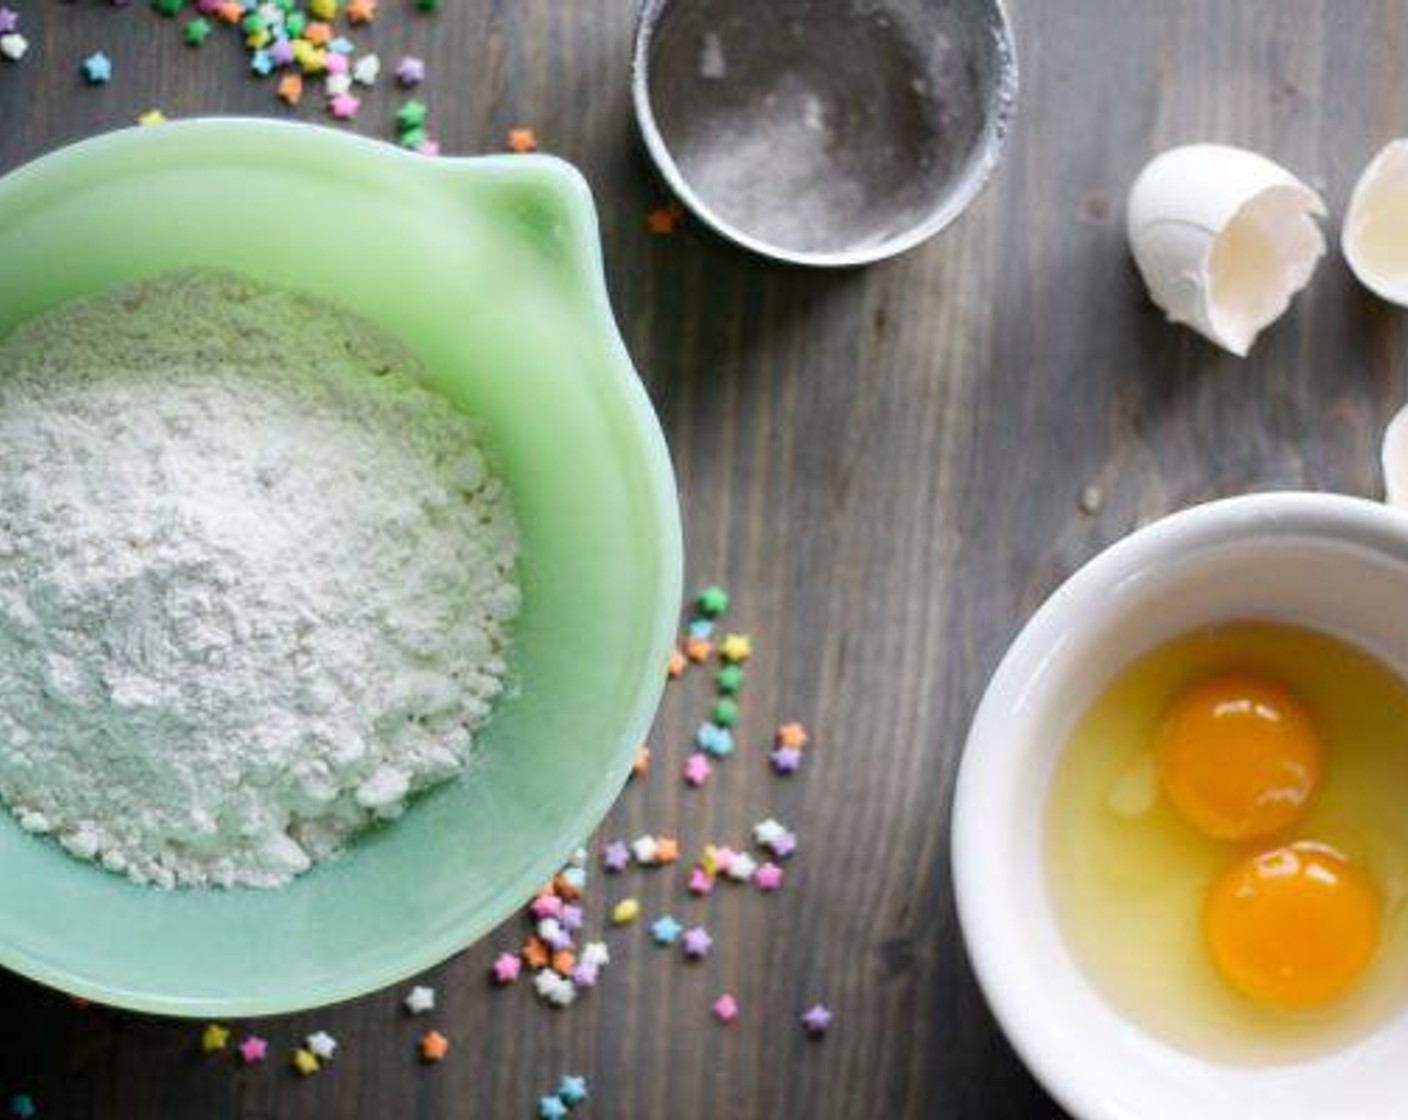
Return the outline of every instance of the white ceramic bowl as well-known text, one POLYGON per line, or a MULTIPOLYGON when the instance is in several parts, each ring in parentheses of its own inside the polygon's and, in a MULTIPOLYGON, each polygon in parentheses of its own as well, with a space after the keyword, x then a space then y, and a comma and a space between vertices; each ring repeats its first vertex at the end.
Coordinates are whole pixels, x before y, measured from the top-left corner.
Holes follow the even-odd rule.
POLYGON ((1049 896, 1042 839, 1047 790, 1066 737, 1085 708, 1118 670, 1164 640, 1196 627, 1240 619, 1280 620, 1332 633, 1368 651, 1408 677, 1408 515, 1368 501, 1324 494, 1265 494, 1221 501, 1173 515, 1122 540, 1082 568, 1045 603, 1016 639, 993 678, 973 723, 959 777, 953 816, 953 858, 958 912, 976 974, 1003 1029, 1027 1065, 1064 1107, 1084 1120, 1315 1120, 1402 1117, 1408 1095, 1408 992, 1404 1012, 1345 1049, 1290 1065, 1227 1066, 1174 1049, 1122 1016, 1096 991, 1066 947, 1049 896))

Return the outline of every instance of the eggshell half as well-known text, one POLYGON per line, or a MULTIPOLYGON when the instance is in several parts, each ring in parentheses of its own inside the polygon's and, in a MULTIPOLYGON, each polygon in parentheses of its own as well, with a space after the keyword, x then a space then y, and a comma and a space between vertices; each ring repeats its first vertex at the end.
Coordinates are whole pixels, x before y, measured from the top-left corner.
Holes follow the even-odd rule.
POLYGON ((1400 139, 1391 142, 1380 151, 1361 175, 1352 193, 1341 236, 1342 250, 1353 272, 1362 283, 1383 298, 1396 304, 1408 306, 1408 140, 1400 139))
POLYGON ((1292 297, 1307 285, 1327 247, 1316 219, 1326 216, 1326 207, 1317 193, 1279 165, 1255 153, 1224 145, 1198 144, 1169 149, 1146 165, 1129 190, 1127 228, 1131 250, 1152 299, 1173 322, 1185 324, 1234 354, 1244 357, 1260 332, 1286 312, 1292 297))
POLYGON ((1381 458, 1387 505, 1408 510, 1408 406, 1397 413, 1386 429, 1381 450, 1381 458))

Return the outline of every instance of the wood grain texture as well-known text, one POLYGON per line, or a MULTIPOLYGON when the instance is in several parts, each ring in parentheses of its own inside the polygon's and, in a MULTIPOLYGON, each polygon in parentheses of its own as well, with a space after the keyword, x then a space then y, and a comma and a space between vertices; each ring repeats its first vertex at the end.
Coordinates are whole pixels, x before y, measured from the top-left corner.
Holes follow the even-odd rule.
MULTIPOLYGON (((332 1030, 346 1052, 330 1072, 302 1083, 283 1067, 241 1071, 197 1055, 193 1027, 87 1009, 14 979, 1 980, 0 1093, 28 1089, 50 1117, 520 1117, 568 1069, 593 1078, 592 1117, 1036 1118, 1061 1115, 1023 1071, 991 1022, 965 962, 949 888, 947 810, 964 731, 989 672, 1026 615, 1076 565, 1141 522, 1192 501, 1253 489, 1298 486, 1377 494, 1376 448, 1383 424, 1405 395, 1403 318, 1355 286, 1336 257, 1245 364, 1163 324, 1145 302, 1124 250, 1119 199, 1137 167, 1160 146, 1212 138, 1257 147, 1321 184, 1338 213, 1359 170, 1382 142, 1408 129, 1407 7, 1392 0, 1046 0, 1018 5, 1024 105, 1004 169, 964 222, 921 252, 861 273, 819 275, 765 266, 688 227, 669 239, 650 236, 643 215, 664 197, 637 153, 628 114, 631 0, 453 0, 433 19, 386 0, 369 41, 388 60, 409 49, 428 57, 434 128, 452 154, 496 149, 512 124, 535 125, 546 148, 580 163, 598 194, 611 284, 626 338, 660 411, 680 471, 691 581, 722 580, 736 593, 734 620, 757 638, 740 739, 746 746, 703 793, 687 793, 677 779, 685 742, 707 699, 702 679, 671 692, 654 737, 660 764, 649 782, 624 794, 605 833, 678 830, 689 849, 712 837, 741 841, 750 823, 770 813, 799 828, 803 845, 779 898, 737 889, 694 903, 664 874, 595 886, 595 912, 630 886, 651 914, 704 915, 719 944, 709 963, 688 969, 631 930, 603 987, 567 1014, 548 1014, 524 990, 489 992, 483 976, 496 948, 521 936, 517 924, 432 973, 455 1050, 441 1068, 419 1068, 395 990, 321 1013, 256 1023, 282 1054, 308 1028, 332 1030), (780 717, 811 724, 820 743, 805 773, 787 783, 767 774, 759 745, 780 717), (838 1027, 823 1044, 805 1042, 794 1017, 814 997, 835 1007, 838 1027), (738 993, 744 1014, 727 1032, 710 1022, 707 1003, 726 987, 738 993), (1098 517, 1082 515, 1076 497, 1093 482, 1108 496, 1098 517)), ((0 170, 159 105, 169 114, 281 112, 227 37, 193 53, 148 9, 115 10, 98 1, 17 0, 36 49, 22 66, 0 65, 0 170), (116 62, 111 88, 82 88, 78 60, 101 46, 116 62)), ((396 101, 385 90, 372 97, 357 127, 384 136, 396 101)), ((212 200, 212 221, 236 219, 238 199, 212 200)))

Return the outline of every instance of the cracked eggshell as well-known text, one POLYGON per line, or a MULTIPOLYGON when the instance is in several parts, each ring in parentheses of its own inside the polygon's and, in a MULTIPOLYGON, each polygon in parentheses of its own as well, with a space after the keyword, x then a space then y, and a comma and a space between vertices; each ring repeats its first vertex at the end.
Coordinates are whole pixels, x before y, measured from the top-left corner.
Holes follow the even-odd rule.
POLYGON ((1187 325, 1237 356, 1245 356, 1260 331, 1280 317, 1311 277, 1327 246, 1316 220, 1328 213, 1320 196, 1285 169, 1256 153, 1228 146, 1197 144, 1170 149, 1148 162, 1131 187, 1127 209, 1127 231, 1132 252, 1151 297, 1171 321, 1187 325))
POLYGON ((1341 236, 1342 249, 1352 271, 1363 284, 1384 299, 1408 307, 1408 140, 1399 139, 1391 142, 1378 153, 1359 178, 1352 193, 1341 236))
POLYGON ((1408 406, 1397 413, 1386 429, 1381 450, 1381 459, 1385 488, 1385 499, 1388 505, 1402 509, 1408 509, 1408 406))

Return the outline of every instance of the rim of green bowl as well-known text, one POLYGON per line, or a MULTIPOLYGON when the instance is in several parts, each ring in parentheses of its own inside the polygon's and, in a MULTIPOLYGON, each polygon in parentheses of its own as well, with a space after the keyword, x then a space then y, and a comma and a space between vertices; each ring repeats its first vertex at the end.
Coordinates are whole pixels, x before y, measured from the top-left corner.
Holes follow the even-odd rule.
POLYGON ((302 122, 225 116, 183 119, 154 128, 126 128, 73 142, 0 175, 0 214, 18 189, 32 189, 31 180, 67 172, 71 166, 103 153, 185 134, 215 132, 233 139, 275 137, 282 143, 295 135, 299 144, 321 144, 355 159, 397 163, 413 174, 489 173, 550 186, 572 214, 570 254, 612 354, 610 379, 620 405, 633 422, 651 492, 651 517, 659 530, 660 576, 652 591, 654 627, 651 644, 660 673, 643 675, 624 716, 616 752, 618 781, 605 783, 559 826, 541 856, 501 884, 473 914, 445 925, 443 931, 384 967, 348 979, 326 981, 289 1000, 271 996, 193 997, 133 990, 78 975, 39 956, 0 942, 0 966, 40 983, 106 1005, 142 1012, 188 1018, 257 1016, 294 1013, 347 1001, 388 987, 438 965, 470 947, 510 917, 561 865, 566 855, 597 828, 623 789, 636 749, 652 725, 667 681, 663 667, 672 644, 683 590, 683 536, 675 473, 660 421, 624 343, 610 300, 596 208, 585 176, 569 162, 549 155, 494 155, 429 159, 387 143, 302 122))

